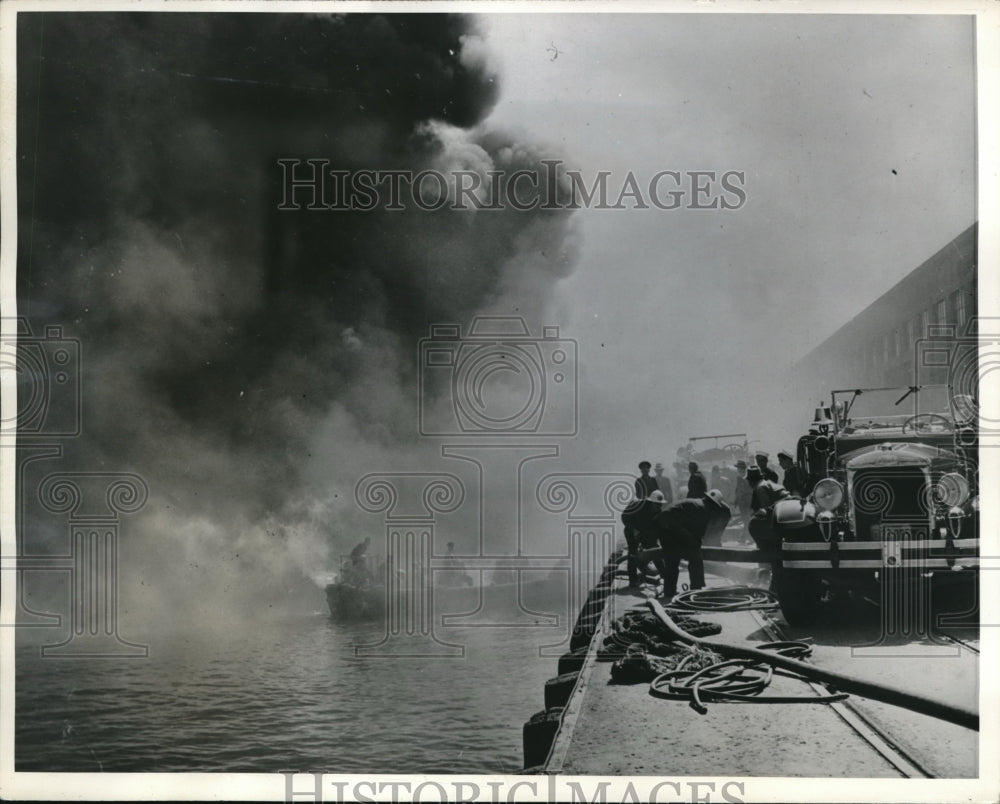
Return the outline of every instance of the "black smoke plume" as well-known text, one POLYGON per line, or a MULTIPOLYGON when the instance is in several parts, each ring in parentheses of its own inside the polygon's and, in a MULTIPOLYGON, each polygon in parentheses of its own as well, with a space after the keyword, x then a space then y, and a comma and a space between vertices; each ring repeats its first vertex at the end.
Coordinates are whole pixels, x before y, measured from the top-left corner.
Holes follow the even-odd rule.
POLYGON ((350 499, 353 479, 419 447, 416 424, 416 343, 433 322, 467 323, 477 311, 540 313, 552 283, 571 268, 566 212, 378 210, 367 212, 281 211, 281 159, 327 158, 336 169, 537 168, 544 153, 484 123, 501 89, 473 20, 462 16, 387 14, 38 13, 18 17, 18 309, 36 332, 53 323, 82 342, 83 435, 67 444, 60 469, 133 471, 147 479, 152 495, 140 525, 131 527, 130 577, 162 590, 200 588, 206 578, 227 593, 286 567, 315 569, 356 537, 350 499))

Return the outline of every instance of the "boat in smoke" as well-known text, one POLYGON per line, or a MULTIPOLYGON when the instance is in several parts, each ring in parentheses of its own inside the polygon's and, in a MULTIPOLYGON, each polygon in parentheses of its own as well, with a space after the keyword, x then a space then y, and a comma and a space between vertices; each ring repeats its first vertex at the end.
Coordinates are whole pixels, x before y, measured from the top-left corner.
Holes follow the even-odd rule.
POLYGON ((412 567, 409 572, 394 569, 384 561, 373 573, 366 565, 345 561, 335 579, 324 587, 332 619, 346 622, 389 618, 405 620, 425 612, 455 614, 482 612, 488 614, 534 616, 548 620, 555 615, 565 616, 568 604, 568 580, 566 572, 545 573, 541 570, 518 570, 499 568, 490 571, 476 570, 471 574, 460 568, 429 571, 425 568, 412 567), (488 576, 488 583, 477 582, 488 576))

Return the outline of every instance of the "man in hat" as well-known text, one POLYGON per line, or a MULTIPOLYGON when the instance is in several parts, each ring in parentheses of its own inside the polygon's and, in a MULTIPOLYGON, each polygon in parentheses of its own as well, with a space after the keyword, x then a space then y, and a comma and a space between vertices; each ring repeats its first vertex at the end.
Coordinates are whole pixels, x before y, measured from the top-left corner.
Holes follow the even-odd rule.
POLYGON ((664 503, 661 510, 665 510, 673 501, 673 494, 671 482, 668 477, 663 474, 664 468, 663 463, 658 461, 654 467, 654 479, 660 492, 661 492, 664 498, 664 503))
POLYGON ((628 548, 628 574, 630 585, 637 588, 641 585, 640 565, 638 554, 642 548, 640 534, 648 525, 654 515, 659 512, 661 505, 657 502, 649 499, 654 492, 660 494, 656 481, 649 473, 651 466, 650 462, 644 460, 639 463, 640 476, 635 480, 635 490, 636 498, 626 507, 621 516, 625 538, 628 548))
POLYGON ((729 507, 723 502, 722 493, 713 488, 700 498, 689 498, 676 502, 654 517, 652 525, 663 552, 663 562, 661 573, 663 580, 663 596, 669 599, 676 595, 680 560, 688 560, 689 589, 699 589, 705 587, 704 566, 701 549, 703 539, 721 535, 729 521, 731 514, 729 507))
POLYGON ((764 451, 759 451, 755 453, 755 461, 759 469, 764 480, 766 480, 778 483, 779 479, 777 473, 772 469, 768 465, 769 454, 764 451))
MULTIPOLYGON (((631 587, 640 588, 645 576, 645 563, 638 557, 641 551, 656 546, 656 537, 651 528, 654 517, 659 513, 665 500, 661 491, 655 490, 648 498, 633 500, 622 513, 621 518, 629 551, 628 564, 628 575, 631 587)), ((662 577, 662 560, 656 559, 654 562, 662 577)))
POLYGON ((698 499, 704 497, 708 489, 707 483, 696 462, 690 462, 688 465, 689 474, 688 487, 686 497, 698 499))
POLYGON ((783 471, 784 476, 782 481, 782 485, 791 495, 796 496, 804 497, 808 492, 806 479, 801 469, 794 461, 792 454, 786 450, 782 450, 777 453, 779 464, 783 471))
MULTIPOLYGON (((647 499, 647 505, 639 516, 637 524, 639 546, 641 550, 650 550, 658 547, 658 536, 653 523, 655 517, 669 506, 663 493, 657 489, 647 499)), ((652 558, 652 562, 662 580, 665 570, 665 565, 662 556, 652 558)), ((640 560, 639 574, 641 580, 645 577, 649 564, 640 560)))
POLYGON ((779 483, 762 477, 762 473, 758 467, 750 467, 747 471, 747 481, 752 490, 751 505, 755 516, 759 516, 771 509, 776 502, 789 496, 787 490, 779 483))
POLYGON ((659 489, 656 480, 650 474, 651 465, 649 461, 644 460, 639 463, 640 476, 635 481, 635 492, 637 500, 644 500, 655 491, 659 489))

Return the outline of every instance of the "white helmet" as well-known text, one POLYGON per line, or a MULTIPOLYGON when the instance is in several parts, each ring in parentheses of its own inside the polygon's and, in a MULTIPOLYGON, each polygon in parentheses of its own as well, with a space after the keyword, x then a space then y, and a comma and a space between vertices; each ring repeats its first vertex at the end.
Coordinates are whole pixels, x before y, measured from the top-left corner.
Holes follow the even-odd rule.
POLYGON ((711 499, 715 503, 719 505, 723 505, 725 500, 721 491, 717 489, 711 489, 706 493, 706 498, 711 499))

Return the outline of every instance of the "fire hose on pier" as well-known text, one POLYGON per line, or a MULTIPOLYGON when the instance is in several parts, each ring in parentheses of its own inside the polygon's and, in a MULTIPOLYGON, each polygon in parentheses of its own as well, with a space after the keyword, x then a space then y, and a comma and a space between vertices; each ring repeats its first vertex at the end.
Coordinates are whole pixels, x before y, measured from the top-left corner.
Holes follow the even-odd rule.
MULTIPOLYGON (((826 685, 835 690, 830 697, 793 698, 794 701, 829 702, 842 699, 849 693, 901 707, 973 730, 979 730, 979 715, 975 711, 884 685, 824 669, 800 660, 804 643, 768 643, 756 648, 735 645, 694 636, 677 625, 662 605, 657 600, 647 600, 648 607, 677 641, 715 652, 728 660, 692 674, 681 669, 662 674, 652 681, 651 693, 663 697, 681 697, 691 700, 692 706, 702 714, 706 711, 703 700, 711 698, 737 700, 741 702, 777 702, 789 696, 760 697, 756 695, 769 681, 774 670, 826 685), (746 669, 749 664, 766 665, 770 670, 762 677, 749 678, 746 669)), ((730 607, 707 610, 735 610, 732 598, 719 600, 723 593, 734 590, 697 590, 702 599, 692 603, 689 596, 681 608, 696 609, 699 604, 708 606, 715 591, 717 604, 730 607)))
POLYGON ((670 609, 717 612, 751 610, 772 610, 778 608, 778 601, 768 590, 750 586, 731 586, 719 588, 705 588, 686 591, 675 596, 670 603, 670 609))

